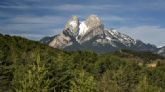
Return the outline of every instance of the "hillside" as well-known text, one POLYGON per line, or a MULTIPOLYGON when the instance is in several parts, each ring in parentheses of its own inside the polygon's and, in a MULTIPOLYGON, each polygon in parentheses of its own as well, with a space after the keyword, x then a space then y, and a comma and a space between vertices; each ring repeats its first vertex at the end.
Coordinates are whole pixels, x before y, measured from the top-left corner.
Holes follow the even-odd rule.
POLYGON ((116 52, 110 53, 99 54, 89 51, 76 51, 68 52, 52 48, 35 41, 28 40, 24 38, 14 36, 4 35, 0 35, 0 92, 45 92, 106 92, 165 92, 165 60, 159 55, 148 52, 139 52, 128 50, 121 50, 116 52))

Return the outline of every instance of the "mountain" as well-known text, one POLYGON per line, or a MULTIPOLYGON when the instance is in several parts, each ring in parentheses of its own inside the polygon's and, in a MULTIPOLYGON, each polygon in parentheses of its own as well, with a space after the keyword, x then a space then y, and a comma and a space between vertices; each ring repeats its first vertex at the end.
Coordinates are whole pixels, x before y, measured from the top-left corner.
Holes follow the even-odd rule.
POLYGON ((91 50, 97 52, 108 52, 115 51, 121 49, 127 49, 139 51, 146 51, 157 52, 158 48, 155 45, 143 43, 142 41, 134 39, 125 34, 123 34, 119 32, 112 28, 110 29, 104 28, 104 25, 99 17, 95 15, 90 15, 90 16, 85 19, 87 20, 82 21, 81 22, 77 16, 73 16, 73 17, 69 19, 65 26, 64 30, 59 34, 55 36, 51 37, 48 37, 41 39, 41 43, 47 44, 52 47, 55 48, 62 48, 62 49, 71 51, 78 50, 91 50))

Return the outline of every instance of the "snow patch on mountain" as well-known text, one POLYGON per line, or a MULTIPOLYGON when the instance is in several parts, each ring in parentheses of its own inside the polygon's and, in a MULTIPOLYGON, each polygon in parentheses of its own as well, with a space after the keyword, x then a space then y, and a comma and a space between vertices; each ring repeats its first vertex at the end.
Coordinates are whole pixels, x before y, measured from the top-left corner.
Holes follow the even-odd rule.
POLYGON ((106 39, 111 41, 112 39, 108 36, 106 36, 106 39))
POLYGON ((130 47, 131 45, 135 45, 136 43, 136 41, 127 35, 123 34, 122 34, 116 30, 114 29, 110 29, 109 31, 108 29, 108 33, 113 37, 109 37, 114 41, 116 41, 121 43, 125 45, 130 47))
POLYGON ((85 25, 85 21, 81 21, 83 22, 80 22, 79 29, 79 34, 77 35, 83 35, 87 32, 88 28, 86 24, 85 25))

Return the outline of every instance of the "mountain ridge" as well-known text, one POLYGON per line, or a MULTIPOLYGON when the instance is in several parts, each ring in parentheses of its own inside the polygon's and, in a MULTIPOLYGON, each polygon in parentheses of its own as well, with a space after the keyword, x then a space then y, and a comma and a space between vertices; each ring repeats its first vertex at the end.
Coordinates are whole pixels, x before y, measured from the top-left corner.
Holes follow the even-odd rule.
POLYGON ((40 42, 48 45, 54 48, 60 48, 66 50, 72 51, 77 50, 91 50, 97 52, 110 52, 115 51, 121 49, 127 49, 139 51, 148 51, 156 53, 158 53, 159 49, 155 45, 149 44, 147 44, 139 40, 136 40, 125 34, 121 33, 116 30, 111 28, 111 29, 104 28, 104 25, 101 20, 97 15, 90 15, 90 16, 85 19, 87 20, 80 21, 77 16, 74 16, 69 19, 63 31, 59 34, 55 36, 46 39, 41 39, 41 41, 40 42), (44 42, 47 41, 47 43, 44 42))

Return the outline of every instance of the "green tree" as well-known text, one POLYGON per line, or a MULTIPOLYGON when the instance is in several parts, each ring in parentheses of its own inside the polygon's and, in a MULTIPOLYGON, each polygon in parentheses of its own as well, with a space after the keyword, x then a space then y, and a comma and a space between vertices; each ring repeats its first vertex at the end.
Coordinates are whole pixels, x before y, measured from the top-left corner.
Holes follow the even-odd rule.
POLYGON ((99 88, 99 92, 121 92, 122 88, 118 85, 117 80, 115 80, 111 77, 115 76, 112 74, 113 72, 108 70, 108 71, 105 72, 102 77, 100 81, 98 86, 99 88))
POLYGON ((48 79, 46 77, 47 72, 48 72, 45 66, 45 65, 40 62, 40 55, 38 52, 36 55, 36 59, 33 63, 26 66, 22 65, 16 65, 14 75, 13 81, 12 81, 14 89, 13 87, 13 89, 17 92, 44 92, 42 91, 46 92, 48 91, 49 85, 51 81, 48 79))
POLYGON ((11 59, 10 56, 12 55, 8 55, 8 51, 9 53, 8 49, 9 49, 6 45, 6 47, 1 45, 4 45, 0 43, 0 92, 7 91, 11 90, 11 82, 13 70, 11 59), (1 49, 2 48, 4 49, 1 49))
POLYGON ((133 88, 133 92, 163 92, 161 88, 154 85, 151 85, 149 84, 147 76, 143 76, 142 79, 141 78, 139 82, 135 88, 134 90, 133 88))
POLYGON ((86 74, 87 73, 83 70, 78 71, 76 72, 77 74, 75 77, 75 79, 71 81, 71 86, 69 92, 96 92, 96 83, 93 76, 86 74), (78 72, 80 73, 77 73, 78 72))

